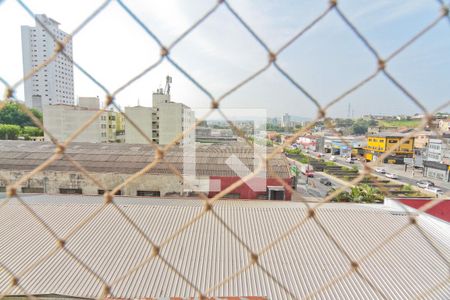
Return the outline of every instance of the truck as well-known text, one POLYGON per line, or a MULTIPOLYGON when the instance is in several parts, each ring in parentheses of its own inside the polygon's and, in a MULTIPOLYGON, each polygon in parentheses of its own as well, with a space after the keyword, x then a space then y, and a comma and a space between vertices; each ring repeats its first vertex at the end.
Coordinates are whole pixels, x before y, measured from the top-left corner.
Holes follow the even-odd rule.
POLYGON ((302 174, 308 177, 314 177, 314 175, 313 166, 305 164, 303 165, 302 165, 300 170, 302 174))

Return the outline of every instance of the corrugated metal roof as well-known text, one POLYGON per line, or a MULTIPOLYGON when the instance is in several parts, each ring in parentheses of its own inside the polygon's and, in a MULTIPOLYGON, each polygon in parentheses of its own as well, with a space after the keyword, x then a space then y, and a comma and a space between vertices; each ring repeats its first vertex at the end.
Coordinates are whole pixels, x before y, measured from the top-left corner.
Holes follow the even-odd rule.
MULTIPOLYGON (((418 222, 425 232, 434 232, 429 235, 441 252, 440 256, 413 225, 360 265, 359 271, 389 299, 410 299, 448 278, 448 262, 450 258, 450 232, 436 234, 434 226, 420 217, 418 222)), ((351 268, 349 262, 313 220, 309 220, 291 235, 260 258, 258 263, 297 298, 302 298, 351 268)), ((205 291, 247 264, 250 258, 246 249, 209 213, 161 249, 160 255, 201 290, 205 291)), ((108 283, 119 277, 148 257, 152 251, 150 246, 110 205, 67 242, 66 247, 108 283)), ((364 255, 409 221, 408 216, 392 212, 386 208, 380 209, 376 205, 328 204, 316 210, 316 217, 354 260, 364 255)), ((305 216, 308 210, 302 203, 262 201, 242 201, 229 200, 218 202, 214 210, 245 243, 256 253, 305 216)), ((18 273, 54 247, 55 242, 17 201, 12 201, 0 209, 0 262, 13 272, 18 273)), ((202 202, 195 200, 157 199, 117 197, 115 201, 149 238, 159 244, 202 210, 202 202)), ((100 294, 103 285, 61 250, 19 281, 28 294, 58 294, 92 298, 100 294)), ((196 296, 194 289, 185 283, 158 258, 143 266, 112 287, 112 297, 129 298, 176 296, 196 296)), ((61 237, 101 205, 103 198, 84 196, 43 195, 26 197, 25 201, 61 237)), ((261 267, 253 266, 212 293, 215 296, 245 295, 266 296, 270 299, 292 299, 261 267)), ((380 299, 381 295, 354 273, 316 295, 316 299, 380 299)), ((446 286, 431 295, 433 299, 450 299, 450 287, 446 286)), ((0 269, 0 290, 4 290, 10 281, 5 272, 0 269)), ((21 294, 18 289, 11 294, 21 294)))
MULTIPOLYGON (((135 173, 143 168, 154 159, 155 154, 153 148, 149 145, 135 145, 114 143, 110 144, 80 143, 71 143, 65 152, 82 166, 90 172, 135 173)), ((199 146, 196 150, 196 170, 198 175, 207 176, 238 176, 226 163, 227 159, 232 155, 236 155, 240 160, 250 171, 254 170, 254 150, 246 145, 239 145, 232 144, 224 145, 199 146)), ((41 164, 53 154, 55 148, 49 143, 21 141, 0 141, 0 169, 21 170, 32 170, 41 164)), ((163 156, 166 161, 177 166, 178 171, 183 174, 183 160, 188 162, 194 158, 184 157, 183 147, 175 147, 163 156)), ((284 155, 280 154, 271 159, 269 164, 274 172, 283 179, 290 177, 289 165, 284 155)), ((77 171, 76 167, 63 156, 61 159, 52 163, 46 170, 67 171, 77 171)), ((172 172, 166 164, 159 164, 147 173, 153 174, 167 174, 172 172)))

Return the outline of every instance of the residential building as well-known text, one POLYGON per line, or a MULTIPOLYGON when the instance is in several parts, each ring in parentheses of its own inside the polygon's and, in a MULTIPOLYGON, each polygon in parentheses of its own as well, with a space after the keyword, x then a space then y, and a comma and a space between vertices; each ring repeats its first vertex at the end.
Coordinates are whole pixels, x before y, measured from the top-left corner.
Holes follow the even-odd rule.
POLYGON ((299 202, 247 201, 232 200, 215 202, 212 211, 200 214, 205 209, 204 200, 193 199, 114 197, 114 206, 105 203, 102 196, 89 197, 76 195, 22 195, 27 210, 18 199, 1 200, 0 244, 2 248, 2 267, 0 271, 0 289, 8 299, 25 298, 23 289, 38 299, 97 299, 101 293, 107 299, 250 299, 254 300, 275 299, 414 299, 421 295, 426 299, 450 299, 450 287, 448 283, 448 254, 450 250, 450 224, 425 214, 405 212, 405 207, 390 208, 382 205, 326 203, 316 206, 299 202), (20 286, 11 288, 12 274, 22 274, 26 270, 28 275, 18 276, 20 286), (43 219, 46 226, 42 226, 28 214, 27 209, 43 219), (55 248, 55 239, 62 236, 71 238, 56 243, 64 249, 55 248), (152 250, 152 243, 161 245, 160 252, 152 250), (50 236, 48 227, 54 230, 58 236, 50 236), (312 207, 316 220, 310 217, 312 207), (250 255, 253 249, 259 256, 250 255))
POLYGON ((405 158, 412 158, 414 151, 414 137, 409 138, 404 142, 399 145, 400 141, 406 136, 406 134, 398 133, 380 133, 378 134, 369 134, 367 138, 367 145, 364 149, 364 156, 368 161, 372 161, 377 160, 379 156, 395 147, 399 147, 397 149, 393 150, 392 154, 385 158, 385 162, 392 163, 403 163, 405 158))
POLYGON ((424 176, 448 182, 450 179, 450 136, 445 136, 443 137, 434 137, 430 138, 427 146, 425 156, 423 160, 424 170, 424 176))
POLYGON ((153 136, 153 128, 157 126, 156 120, 153 120, 153 109, 150 107, 136 106, 134 107, 125 107, 125 113, 132 122, 125 119, 125 142, 131 144, 146 144, 150 142, 147 139, 152 139, 153 142, 157 142, 157 135, 153 136))
MULTIPOLYGON (((79 97, 79 105, 56 104, 52 105, 47 105, 43 107, 43 118, 44 126, 51 135, 50 137, 47 132, 44 132, 44 141, 51 141, 52 136, 62 142, 70 137, 78 128, 80 128, 96 114, 99 112, 99 99, 94 97, 79 97)), ((116 142, 116 129, 115 120, 117 112, 112 111, 104 111, 86 128, 73 140, 77 142, 101 143, 116 142)))
MULTIPOLYGON (((171 79, 168 75, 165 90, 161 88, 152 94, 152 107, 146 107, 138 106, 125 108, 126 115, 140 128, 145 135, 155 143, 164 145, 168 144, 180 136, 180 134, 192 127, 195 123, 195 114, 189 107, 181 103, 171 102, 170 87, 171 79)), ((136 144, 148 144, 148 139, 141 134, 129 120, 125 120, 125 142, 136 144)), ((188 144, 195 143, 195 130, 193 127, 190 132, 185 134, 183 139, 176 143, 183 144, 188 144)))
POLYGON ((207 143, 214 143, 233 142, 237 141, 237 136, 234 135, 232 130, 227 128, 226 129, 218 128, 214 128, 203 126, 197 126, 195 129, 195 136, 196 142, 207 143))
POLYGON ((444 133, 449 133, 450 131, 450 119, 446 118, 447 119, 442 119, 438 121, 439 131, 439 132, 443 134, 444 133))
MULTIPOLYGON (((189 161, 192 155, 186 160, 183 146, 175 146, 163 156, 166 163, 159 163, 121 189, 120 194, 131 196, 187 196, 195 192, 203 192, 210 198, 239 181, 249 173, 237 174, 242 169, 252 172, 257 166, 254 157, 254 149, 246 144, 231 143, 224 145, 203 145, 194 147, 195 161, 189 161), (184 182, 169 166, 174 167, 179 173, 198 178, 195 182, 184 182), (237 162, 228 160, 232 157, 238 157, 237 162), (189 173, 190 165, 194 174, 189 173)), ((133 174, 142 170, 155 159, 155 149, 149 144, 125 144, 115 143, 101 144, 73 142, 64 150, 108 190, 112 189, 133 174)), ((56 163, 50 165, 40 172, 35 174, 20 187, 20 191, 27 192, 31 191, 43 193, 74 193, 86 195, 96 195, 102 192, 96 183, 87 177, 64 156, 56 163)), ((54 154, 55 145, 48 142, 14 141, 0 141, 0 179, 0 185, 4 190, 8 182, 14 182, 42 164, 54 154), (16 160, 20 156, 20 163, 16 160)), ((280 183, 279 177, 289 186, 292 181, 288 162, 284 154, 277 154, 269 163, 272 173, 268 173, 266 178, 255 177, 231 191, 225 198, 291 200, 291 192, 280 183), (258 188, 252 188, 253 183, 259 184, 258 188)))
POLYGON ((280 121, 277 117, 271 118, 269 118, 271 117, 267 118, 267 124, 269 125, 278 126, 280 125, 280 121))
POLYGON ((430 131, 419 131, 421 132, 417 132, 414 136, 414 148, 419 149, 423 149, 427 147, 428 143, 430 137, 434 135, 434 132, 430 131))
MULTIPOLYGON (((44 106, 57 104, 74 105, 74 91, 72 53, 72 43, 70 40, 64 48, 64 53, 68 58, 60 54, 51 62, 24 82, 25 100, 27 106, 34 108, 42 111, 44 106)), ((70 36, 59 28, 59 23, 43 14, 35 15, 36 26, 21 26, 23 66, 24 76, 30 73, 34 67, 35 68, 49 59, 53 53, 57 43, 51 37, 50 32, 60 43, 70 36)))
POLYGON ((287 113, 285 113, 282 118, 282 127, 290 127, 292 126, 291 122, 291 118, 289 114, 287 113))
POLYGON ((116 131, 115 129, 116 137, 116 142, 121 143, 125 143, 125 118, 123 113, 119 111, 115 115, 115 125, 116 131))

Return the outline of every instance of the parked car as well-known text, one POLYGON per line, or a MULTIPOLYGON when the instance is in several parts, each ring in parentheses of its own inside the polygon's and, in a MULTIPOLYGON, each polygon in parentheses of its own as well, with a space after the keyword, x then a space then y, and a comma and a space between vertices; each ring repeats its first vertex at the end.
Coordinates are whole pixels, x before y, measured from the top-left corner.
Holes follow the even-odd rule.
POLYGON ((349 156, 346 160, 347 163, 354 164, 354 159, 350 157, 349 156))
POLYGON ((417 182, 417 186, 421 188, 427 188, 435 186, 433 185, 435 184, 431 181, 427 180, 421 180, 417 182))
POLYGON ((424 190, 431 193, 435 194, 437 196, 443 195, 443 191, 439 188, 430 186, 430 187, 425 188, 424 190))
POLYGON ((325 185, 326 186, 331 186, 332 184, 330 180, 326 178, 322 178, 318 181, 321 183, 325 185))
POLYGON ((390 173, 386 172, 385 175, 387 177, 393 179, 398 179, 398 175, 394 174, 395 173, 390 173))
POLYGON ((376 167, 375 170, 377 173, 385 174, 386 172, 386 170, 384 168, 380 167, 376 167))
POLYGON ((330 156, 329 160, 333 162, 336 161, 336 157, 332 155, 333 156, 330 156))

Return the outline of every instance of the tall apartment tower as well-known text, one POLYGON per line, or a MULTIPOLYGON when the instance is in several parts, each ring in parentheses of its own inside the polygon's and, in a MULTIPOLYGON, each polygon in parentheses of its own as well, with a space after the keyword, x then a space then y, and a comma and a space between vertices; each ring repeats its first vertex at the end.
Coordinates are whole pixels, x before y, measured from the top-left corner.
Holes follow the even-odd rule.
MULTIPOLYGON (((25 98, 27 106, 43 111, 43 106, 58 104, 63 104, 74 105, 74 97, 73 68, 73 63, 60 53, 57 58, 24 82, 25 98)), ((53 54, 56 43, 46 30, 50 31, 59 41, 62 41, 69 35, 58 28, 59 23, 43 14, 36 16, 36 22, 35 27, 29 26, 21 26, 23 65, 24 75, 28 74, 33 68, 38 66, 49 58, 53 54), (41 24, 45 25, 45 30, 41 24)), ((65 46, 64 52, 72 59, 72 43, 70 42, 65 46)))

